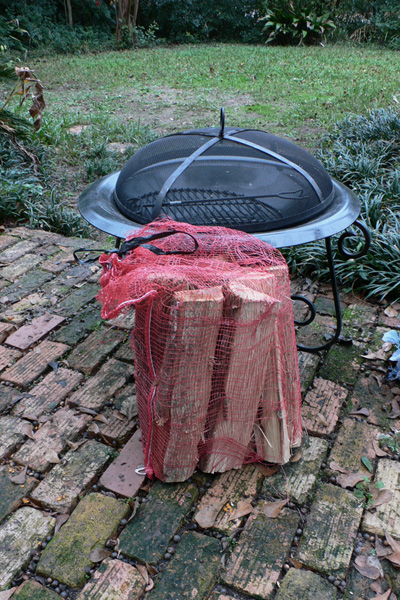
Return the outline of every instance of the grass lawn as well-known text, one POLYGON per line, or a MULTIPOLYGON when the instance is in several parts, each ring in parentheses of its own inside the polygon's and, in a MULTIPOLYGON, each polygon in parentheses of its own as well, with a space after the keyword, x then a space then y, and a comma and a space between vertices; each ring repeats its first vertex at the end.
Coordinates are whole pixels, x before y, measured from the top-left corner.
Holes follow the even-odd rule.
POLYGON ((158 136, 195 127, 219 125, 219 108, 224 105, 226 112, 226 125, 259 128, 288 137, 297 143, 313 150, 329 126, 350 112, 363 113, 370 108, 385 107, 394 104, 393 96, 400 96, 398 53, 367 46, 357 47, 342 45, 322 47, 283 47, 228 45, 219 44, 164 47, 88 55, 51 56, 28 61, 45 86, 45 129, 58 149, 54 156, 54 174, 56 187, 63 190, 72 203, 87 183, 120 167, 137 148, 158 136), (117 148, 107 144, 115 142, 130 144, 128 155, 121 155, 117 148), (75 125, 89 125, 80 135, 69 134, 69 129, 75 125))
POLYGON ((335 46, 319 47, 279 47, 232 45, 200 45, 165 47, 91 55, 50 57, 34 61, 33 67, 45 85, 48 106, 47 113, 56 117, 69 116, 75 121, 86 121, 95 115, 102 115, 105 119, 140 120, 162 134, 187 127, 217 124, 219 107, 226 106, 228 124, 264 128, 307 141, 315 139, 320 131, 349 112, 361 113, 370 108, 393 105, 393 96, 400 95, 400 89, 398 53, 370 47, 335 46))

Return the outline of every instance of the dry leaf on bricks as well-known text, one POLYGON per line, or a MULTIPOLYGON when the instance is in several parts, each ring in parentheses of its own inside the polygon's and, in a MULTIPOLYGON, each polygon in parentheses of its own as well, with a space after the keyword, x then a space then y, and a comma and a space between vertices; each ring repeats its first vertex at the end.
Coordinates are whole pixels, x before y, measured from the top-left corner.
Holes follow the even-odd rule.
POLYGON ((263 514, 269 518, 277 518, 282 509, 287 503, 289 499, 285 499, 285 500, 276 501, 272 502, 265 502, 262 508, 262 510, 263 514))
POLYGON ((352 488, 358 483, 364 480, 365 474, 357 472, 353 473, 343 474, 337 477, 336 478, 336 482, 343 488, 352 488))
POLYGON ((99 414, 94 417, 94 420, 107 424, 108 424, 109 421, 108 420, 103 414, 99 414))
POLYGON ((111 555, 112 553, 109 551, 103 548, 98 548, 93 550, 90 554, 90 560, 95 563, 100 562, 111 555))
POLYGON ((75 451, 81 446, 86 443, 87 440, 81 440, 77 442, 67 441, 67 444, 73 452, 75 451))
POLYGON ((389 533, 385 531, 386 542, 387 541, 395 554, 395 552, 400 552, 400 542, 396 541, 389 533))
POLYGON ((380 457, 384 457, 389 455, 383 450, 379 447, 379 445, 378 441, 374 440, 373 441, 372 443, 376 456, 380 457))
POLYGON ((400 552, 396 552, 393 554, 389 555, 385 558, 391 562, 391 564, 398 568, 400 568, 400 552))
POLYGON ((27 475, 28 465, 26 465, 22 471, 15 475, 10 475, 9 479, 12 483, 17 485, 21 485, 25 484, 27 475))
POLYGON ((233 511, 228 520, 229 521, 237 519, 247 515, 251 513, 254 509, 250 502, 243 501, 239 501, 237 507, 233 511))
POLYGON ((295 463, 300 461, 302 457, 302 452, 301 448, 299 449, 298 449, 296 453, 290 458, 290 462, 295 463))
POLYGON ((392 491, 388 489, 373 489, 371 493, 373 494, 374 500, 373 505, 368 509, 370 510, 377 507, 387 503, 392 499, 393 495, 392 491))
POLYGON ((316 419, 325 427, 328 427, 329 425, 329 423, 325 416, 321 413, 319 413, 316 415, 316 419))
POLYGON ((349 414, 355 416, 362 416, 369 417, 370 415, 370 411, 366 408, 361 408, 350 412, 349 414))
POLYGON ((277 473, 279 469, 278 465, 271 466, 267 466, 262 464, 255 464, 255 466, 260 473, 264 476, 269 477, 277 473))
POLYGON ((397 318, 399 315, 398 311, 393 308, 392 306, 388 306, 384 311, 384 314, 390 318, 397 318))
POLYGON ((60 463, 60 460, 58 455, 56 451, 52 449, 48 449, 50 450, 47 450, 44 456, 45 460, 47 460, 49 463, 56 464, 60 463))
POLYGON ((70 515, 67 513, 61 513, 57 515, 56 520, 54 534, 55 535, 66 521, 68 520, 70 515))
POLYGON ((334 471, 341 472, 339 473, 347 474, 348 472, 347 470, 343 468, 337 463, 333 461, 329 464, 329 468, 334 471))
POLYGON ((370 599, 373 600, 389 600, 391 593, 391 589, 389 588, 385 593, 381 594, 378 595, 370 599))
MULTIPOLYGON (((375 549, 377 557, 380 558, 385 557, 393 553, 393 551, 389 546, 385 546, 380 540, 378 536, 376 536, 375 539, 375 549)), ((377 590, 372 590, 375 591, 377 590)))
POLYGON ((370 579, 376 580, 383 576, 383 571, 380 563, 377 557, 371 556, 358 556, 355 560, 355 567, 357 571, 364 576, 370 579))
POLYGON ((21 432, 25 435, 31 439, 34 439, 33 428, 32 424, 30 423, 24 423, 22 427, 21 428, 21 432))
POLYGON ((222 505, 220 501, 219 503, 212 504, 204 507, 195 515, 194 519, 201 528, 207 529, 213 526, 215 522, 222 505))

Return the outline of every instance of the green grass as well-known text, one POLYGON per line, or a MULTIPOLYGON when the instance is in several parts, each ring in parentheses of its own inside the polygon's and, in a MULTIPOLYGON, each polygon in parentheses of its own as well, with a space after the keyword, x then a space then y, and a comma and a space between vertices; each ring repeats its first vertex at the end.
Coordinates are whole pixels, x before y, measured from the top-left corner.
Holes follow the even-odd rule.
POLYGON ((228 124, 255 126, 292 134, 299 133, 303 125, 313 128, 326 128, 349 112, 361 113, 368 109, 387 106, 393 103, 393 96, 400 93, 397 53, 379 48, 344 45, 321 47, 270 47, 269 46, 211 45, 162 47, 84 56, 60 56, 38 60, 34 66, 45 84, 49 113, 74 115, 79 120, 97 114, 135 120, 136 116, 163 132, 184 128, 190 121, 196 126, 217 124, 219 106, 226 104, 228 124), (168 108, 170 113, 163 123, 158 117, 166 113, 168 108))

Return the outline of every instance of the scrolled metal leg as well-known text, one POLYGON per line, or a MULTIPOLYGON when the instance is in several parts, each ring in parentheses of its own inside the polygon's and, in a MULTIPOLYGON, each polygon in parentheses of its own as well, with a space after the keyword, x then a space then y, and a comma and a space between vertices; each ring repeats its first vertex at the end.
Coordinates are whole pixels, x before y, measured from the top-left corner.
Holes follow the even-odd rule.
MULTIPOLYGON (((342 327, 342 320, 339 296, 332 252, 330 236, 325 241, 329 269, 335 309, 336 327, 334 334, 326 343, 318 346, 310 347, 299 344, 296 346, 300 350, 317 353, 328 349, 339 340, 342 327)), ((359 258, 365 255, 370 247, 371 239, 369 231, 364 224, 357 220, 351 226, 358 228, 361 232, 364 239, 362 247, 353 251, 345 248, 345 241, 359 236, 352 230, 342 233, 337 242, 338 250, 345 259, 354 259, 359 258)), ((309 324, 316 318, 316 309, 312 302, 308 299, 298 295, 294 295, 291 300, 299 300, 306 303, 311 312, 310 316, 304 321, 295 321, 295 325, 304 326, 309 324)))
MULTIPOLYGON (((330 348, 333 344, 337 342, 340 336, 342 325, 342 321, 339 296, 334 266, 331 244, 330 237, 325 238, 325 242, 327 255, 334 301, 336 324, 336 328, 332 337, 324 344, 316 346, 305 346, 301 344, 296 344, 299 350, 313 353, 317 353, 330 348)), ((304 321, 295 321, 295 324, 302 326, 310 324, 316 318, 316 309, 312 302, 308 299, 298 295, 293 295, 291 300, 299 300, 305 302, 309 308, 311 312, 310 316, 304 321)))

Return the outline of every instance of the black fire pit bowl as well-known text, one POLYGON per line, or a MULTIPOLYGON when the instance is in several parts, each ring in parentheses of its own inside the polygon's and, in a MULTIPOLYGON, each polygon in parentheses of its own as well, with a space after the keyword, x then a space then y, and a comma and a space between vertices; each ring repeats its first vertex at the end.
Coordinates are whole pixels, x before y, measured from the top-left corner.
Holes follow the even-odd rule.
MULTIPOLYGON (((224 112, 222 108, 220 128, 193 130, 164 137, 147 145, 130 158, 122 170, 100 179, 85 190, 80 197, 78 205, 81 214, 91 225, 117 238, 117 244, 130 233, 162 215, 170 217, 174 220, 199 225, 223 226, 248 232, 277 248, 289 247, 325 239, 336 313, 337 326, 335 332, 325 344, 313 347, 297 346, 303 350, 317 352, 324 350, 339 340, 342 322, 330 238, 354 224, 364 236, 364 247, 351 251, 345 241, 357 235, 353 231, 342 233, 337 244, 339 252, 347 258, 360 258, 368 249, 370 240, 368 231, 364 225, 356 220, 360 211, 360 203, 352 191, 329 176, 321 163, 305 150, 286 140, 259 130, 224 128, 224 112)), ((310 316, 302 322, 294 321, 298 325, 307 325, 315 318, 316 309, 309 299, 297 295, 292 299, 304 301, 309 309, 310 316)))

